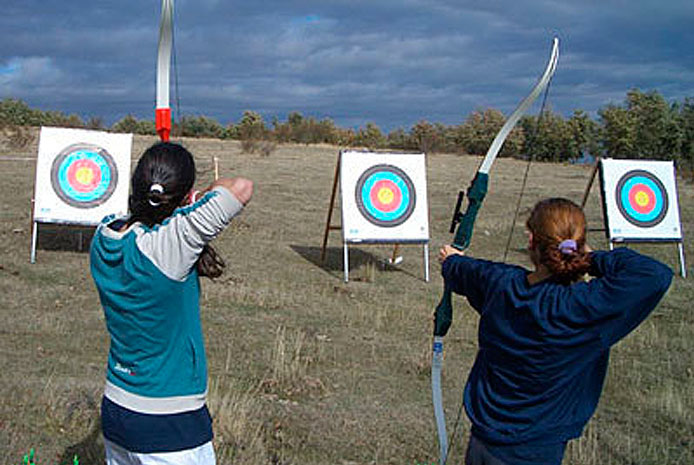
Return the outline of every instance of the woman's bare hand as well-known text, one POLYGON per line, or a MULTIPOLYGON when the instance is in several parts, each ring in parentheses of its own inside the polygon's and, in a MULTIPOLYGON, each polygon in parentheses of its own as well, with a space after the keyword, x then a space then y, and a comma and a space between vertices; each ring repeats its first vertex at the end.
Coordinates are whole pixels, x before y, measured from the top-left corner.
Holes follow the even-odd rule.
POLYGON ((236 197, 238 201, 245 205, 250 201, 253 193, 253 182, 245 178, 239 177, 233 178, 221 178, 215 181, 210 187, 210 189, 218 186, 222 186, 231 192, 236 197))
POLYGON ((450 245, 445 245, 440 249, 439 256, 439 260, 442 264, 448 256, 453 255, 464 255, 464 251, 459 250, 455 248, 450 245))

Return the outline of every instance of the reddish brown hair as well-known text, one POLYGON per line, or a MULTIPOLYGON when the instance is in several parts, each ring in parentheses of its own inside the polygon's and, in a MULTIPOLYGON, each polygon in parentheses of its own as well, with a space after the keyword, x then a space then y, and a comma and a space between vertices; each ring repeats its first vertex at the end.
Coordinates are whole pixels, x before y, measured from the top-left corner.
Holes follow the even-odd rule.
POLYGON ((527 227, 533 236, 533 245, 540 263, 545 265, 552 274, 556 281, 566 284, 576 281, 585 275, 589 269, 591 264, 589 254, 584 251, 586 236, 586 225, 585 216, 581 208, 569 200, 561 198, 551 198, 537 203, 533 209, 527 221, 527 227), (575 251, 562 252, 559 247, 564 240, 573 240, 576 244, 575 251))

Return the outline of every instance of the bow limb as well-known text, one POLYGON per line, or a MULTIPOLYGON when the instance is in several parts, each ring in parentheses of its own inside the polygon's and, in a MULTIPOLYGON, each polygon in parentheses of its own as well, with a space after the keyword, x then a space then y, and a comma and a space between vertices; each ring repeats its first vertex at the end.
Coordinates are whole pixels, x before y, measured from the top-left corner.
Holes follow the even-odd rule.
POLYGON ((172 121, 169 97, 170 85, 170 68, 173 37, 173 0, 162 0, 161 15, 158 46, 157 71, 156 98, 155 123, 157 133, 162 141, 167 142, 172 128, 172 121))
POLYGON ((459 209, 463 194, 461 192, 451 226, 451 232, 454 232, 455 223, 460 222, 452 245, 460 250, 464 250, 469 246, 476 217, 487 191, 488 183, 488 174, 506 139, 522 116, 548 85, 555 71, 559 55, 559 39, 554 37, 550 58, 540 79, 531 91, 520 103, 504 124, 495 137, 484 158, 467 192, 468 204, 465 214, 461 215, 459 209))
MULTIPOLYGON (((489 172, 503 144, 521 117, 548 85, 556 69, 559 53, 559 38, 554 38, 550 58, 541 77, 535 86, 509 117, 495 137, 482 162, 467 192, 468 204, 465 213, 461 215, 460 210, 465 193, 460 191, 451 224, 451 233, 456 232, 452 246, 460 250, 464 250, 469 246, 477 214, 487 193, 489 172), (456 223, 460 223, 456 231, 456 223)), ((450 288, 445 284, 442 298, 436 308, 435 315, 433 352, 432 357, 432 397, 440 449, 440 465, 446 465, 448 450, 448 440, 446 430, 444 412, 442 404, 441 377, 443 354, 443 338, 446 334, 452 322, 452 297, 450 288)))
POLYGON ((434 334, 432 348, 431 380, 432 396, 432 400, 439 444, 439 465, 446 465, 449 448, 442 397, 441 378, 443 363, 443 350, 444 348, 443 339, 449 328, 452 320, 451 291, 446 285, 441 301, 437 307, 435 313, 435 317, 434 334))
POLYGON ((559 55, 559 40, 555 37, 553 40, 553 46, 549 61, 543 74, 540 79, 530 93, 523 100, 509 117, 495 137, 483 161, 478 170, 481 173, 488 173, 502 146, 506 139, 521 117, 528 109, 546 87, 550 81, 555 71, 559 55))
POLYGON ((442 398, 441 379, 441 375, 443 360, 443 336, 434 336, 431 378, 432 396, 437 432, 439 439, 440 461, 440 465, 445 465, 447 459, 448 447, 448 442, 442 398))

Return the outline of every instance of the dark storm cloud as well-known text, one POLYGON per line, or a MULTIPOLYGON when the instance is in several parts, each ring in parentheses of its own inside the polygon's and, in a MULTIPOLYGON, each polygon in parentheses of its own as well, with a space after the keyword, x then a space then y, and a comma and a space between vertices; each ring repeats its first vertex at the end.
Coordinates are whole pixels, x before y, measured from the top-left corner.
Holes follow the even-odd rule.
MULTIPOLYGON (((656 89, 672 100, 694 95, 693 33, 694 7, 690 1, 493 1, 276 1, 234 2, 220 0, 176 1, 176 51, 178 96, 183 113, 210 115, 225 124, 238 119, 245 109, 284 119, 289 111, 335 120, 340 126, 359 126, 371 121, 388 130, 401 126, 407 128, 422 119, 456 125, 475 108, 495 107, 509 113, 532 86, 546 64, 553 35, 561 37, 561 57, 549 100, 553 109, 568 116, 576 108, 593 113, 608 103, 620 103, 630 88, 656 89)), ((19 97, 34 106, 88 115, 102 115, 111 123, 129 113, 151 119, 160 1, 91 1, 47 2, 11 0, 0 20, 0 97, 19 97)))

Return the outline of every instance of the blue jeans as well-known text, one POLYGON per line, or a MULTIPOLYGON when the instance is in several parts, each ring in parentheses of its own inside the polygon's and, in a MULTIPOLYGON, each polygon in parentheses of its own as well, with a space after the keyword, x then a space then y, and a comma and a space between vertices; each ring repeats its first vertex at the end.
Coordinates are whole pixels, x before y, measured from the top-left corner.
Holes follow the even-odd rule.
POLYGON ((560 465, 562 461, 566 445, 566 442, 547 445, 518 445, 498 446, 488 445, 471 434, 464 465, 560 465))
POLYGON ((490 454, 488 450, 482 442, 471 435, 468 446, 465 459, 465 465, 508 465, 490 454))

